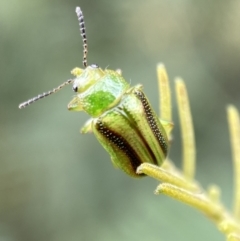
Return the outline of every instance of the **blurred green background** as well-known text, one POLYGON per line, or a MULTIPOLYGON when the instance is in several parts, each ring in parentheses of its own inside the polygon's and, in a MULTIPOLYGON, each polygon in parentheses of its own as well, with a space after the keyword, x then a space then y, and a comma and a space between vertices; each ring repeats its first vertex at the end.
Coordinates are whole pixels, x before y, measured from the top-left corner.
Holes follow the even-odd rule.
POLYGON ((158 111, 158 100, 156 70, 156 64, 161 61, 166 65, 173 89, 175 133, 170 156, 179 168, 181 164, 181 146, 177 112, 174 93, 174 76, 184 77, 188 89, 195 128, 197 149, 197 179, 206 188, 210 182, 222 186, 222 198, 225 205, 231 209, 232 203, 233 185, 231 156, 226 116, 226 105, 233 102, 240 110, 240 82, 240 45, 239 16, 240 2, 236 0, 201 1, 189 0, 170 1, 166 0, 123 0, 119 1, 101 0, 55 0, 51 1, 9 0, 0 0, 0 74, 1 78, 0 101, 0 241, 15 241, 116 240, 149 240, 178 241, 226 240, 210 221, 195 210, 164 196, 155 196, 153 192, 158 182, 146 177, 140 180, 132 179, 112 166, 109 156, 92 135, 79 135, 79 129, 89 117, 84 113, 70 113, 66 107, 73 95, 71 87, 67 87, 59 93, 22 110, 18 110, 18 104, 38 94, 51 89, 71 77, 70 70, 77 66, 82 67, 82 43, 75 11, 76 6, 81 6, 85 17, 89 47, 88 63, 95 63, 112 69, 121 68, 124 76, 133 86, 141 82, 154 108, 158 111))

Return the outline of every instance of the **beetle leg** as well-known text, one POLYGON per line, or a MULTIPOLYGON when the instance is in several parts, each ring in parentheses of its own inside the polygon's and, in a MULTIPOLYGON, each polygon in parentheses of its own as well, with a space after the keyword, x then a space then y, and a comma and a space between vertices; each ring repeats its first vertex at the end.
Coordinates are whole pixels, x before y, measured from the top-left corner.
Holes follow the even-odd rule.
POLYGON ((92 133, 92 124, 93 118, 90 118, 83 126, 80 130, 80 133, 84 134, 88 133, 92 133))

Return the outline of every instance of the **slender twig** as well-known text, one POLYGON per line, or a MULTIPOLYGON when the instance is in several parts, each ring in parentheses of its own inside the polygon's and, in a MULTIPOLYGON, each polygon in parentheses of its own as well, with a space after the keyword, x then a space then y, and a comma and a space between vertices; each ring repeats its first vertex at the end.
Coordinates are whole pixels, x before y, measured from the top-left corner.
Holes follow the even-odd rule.
POLYGON ((234 187, 235 185, 234 192, 234 199, 233 206, 235 218, 240 221, 240 126, 239 115, 237 110, 234 106, 230 105, 227 109, 228 120, 229 124, 230 133, 230 137, 232 149, 232 153, 234 165, 234 180, 235 178, 234 187))
POLYGON ((172 117, 171 100, 171 96, 169 82, 167 73, 165 67, 162 63, 159 63, 157 66, 157 73, 158 79, 159 93, 161 93, 159 97, 160 116, 161 119, 167 121, 172 121, 172 117))
POLYGON ((183 170, 184 174, 187 179, 192 180, 194 179, 195 171, 196 153, 195 140, 192 120, 189 102, 186 88, 184 83, 182 79, 178 78, 177 80, 176 78, 176 94, 178 106, 179 115, 181 128, 182 143, 183 157, 183 170))
MULTIPOLYGON (((157 187, 155 193, 158 194, 162 193, 191 206, 202 212, 214 222, 219 230, 226 235, 228 241, 240 241, 240 224, 239 220, 240 214, 240 124, 238 112, 235 107, 231 106, 228 107, 228 116, 234 163, 235 171, 235 188, 234 211, 234 216, 231 215, 223 205, 220 198, 221 190, 217 185, 210 185, 207 191, 204 190, 194 178, 195 168, 195 160, 196 156, 194 132, 187 92, 184 82, 180 79, 176 79, 176 91, 182 135, 183 149, 183 172, 177 169, 169 159, 165 160, 162 166, 160 167, 147 163, 142 164, 137 170, 138 173, 143 173, 163 182, 157 187)), ((171 103, 170 90, 167 90, 165 81, 168 80, 165 68, 163 65, 158 65, 158 74, 160 90, 160 102, 161 108, 165 109, 161 111, 161 117, 171 121, 171 103), (167 105, 168 110, 162 106, 165 102, 167 105)))

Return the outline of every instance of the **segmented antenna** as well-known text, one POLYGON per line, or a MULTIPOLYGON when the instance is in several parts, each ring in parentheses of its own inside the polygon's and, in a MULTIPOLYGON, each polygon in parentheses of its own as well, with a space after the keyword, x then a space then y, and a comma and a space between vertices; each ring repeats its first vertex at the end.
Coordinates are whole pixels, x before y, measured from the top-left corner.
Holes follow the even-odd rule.
MULTIPOLYGON (((88 53, 87 44, 87 40, 85 30, 84 18, 81 10, 80 7, 76 7, 76 13, 77 15, 80 28, 80 30, 83 42, 83 63, 84 67, 87 67, 87 51, 88 53)), ((67 85, 73 83, 74 80, 70 79, 65 82, 52 90, 47 92, 45 92, 20 104, 19 107, 20 109, 24 108, 33 103, 41 99, 57 92, 67 85)))
POLYGON ((83 42, 83 66, 86 67, 87 67, 87 54, 88 50, 86 34, 85 30, 85 26, 83 14, 80 8, 81 7, 76 7, 76 13, 78 18, 80 29, 81 34, 83 42))
POLYGON ((29 99, 29 100, 24 102, 19 105, 19 109, 20 109, 24 108, 33 103, 41 99, 57 92, 63 88, 65 86, 69 84, 73 83, 74 80, 70 79, 68 80, 62 84, 50 91, 46 92, 43 93, 33 98, 29 99))

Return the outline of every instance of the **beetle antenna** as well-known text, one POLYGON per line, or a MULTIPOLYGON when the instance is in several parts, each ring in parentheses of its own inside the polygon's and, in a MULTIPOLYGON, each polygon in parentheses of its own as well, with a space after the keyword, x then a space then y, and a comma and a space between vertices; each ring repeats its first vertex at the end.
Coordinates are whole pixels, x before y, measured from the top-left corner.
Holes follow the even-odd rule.
POLYGON ((88 50, 86 34, 85 27, 84 19, 83 14, 80 7, 76 7, 76 13, 77 15, 80 28, 80 30, 83 42, 83 66, 86 67, 87 67, 87 56, 88 50))
MULTIPOLYGON (((83 14, 80 8, 81 7, 76 7, 76 11, 75 9, 77 15, 80 28, 80 30, 83 42, 83 66, 86 67, 87 67, 87 51, 88 53, 87 40, 85 30, 85 26, 83 14)), ((41 99, 57 92, 67 85, 73 83, 74 80, 70 79, 65 82, 52 90, 47 92, 45 92, 20 104, 19 107, 20 109, 24 108, 33 103, 41 99)))
POLYGON ((73 83, 74 80, 70 79, 68 80, 62 84, 50 91, 42 93, 43 94, 39 94, 39 95, 24 102, 19 105, 19 109, 20 109, 24 108, 33 103, 41 99, 57 92, 63 88, 65 86, 69 84, 73 83))

